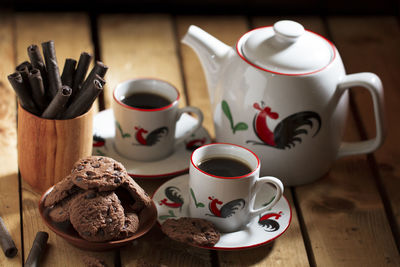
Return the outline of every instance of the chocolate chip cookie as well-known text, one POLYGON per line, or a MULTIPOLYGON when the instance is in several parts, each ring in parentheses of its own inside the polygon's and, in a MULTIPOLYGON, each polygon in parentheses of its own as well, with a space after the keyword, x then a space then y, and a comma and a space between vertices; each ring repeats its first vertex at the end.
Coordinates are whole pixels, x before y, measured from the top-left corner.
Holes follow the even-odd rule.
POLYGON ((128 175, 127 174, 124 181, 121 186, 127 190, 131 196, 135 201, 133 205, 131 207, 132 210, 136 212, 140 212, 143 208, 148 207, 151 205, 151 199, 145 191, 128 175))
POLYGON ((195 218, 182 217, 176 220, 174 219, 168 219, 162 224, 161 228, 164 233, 172 239, 180 242, 187 243, 192 245, 201 246, 214 246, 218 242, 220 238, 220 234, 213 224, 207 220, 195 218))
POLYGON ((110 158, 102 156, 89 156, 91 157, 84 158, 76 162, 71 172, 72 182, 79 187, 86 190, 91 189, 96 189, 99 191, 109 191, 115 189, 125 182, 125 178, 128 174, 122 164, 110 158))
POLYGON ((76 196, 71 202, 69 212, 70 210, 70 220, 74 228, 79 234, 83 238, 89 241, 100 242, 116 239, 124 225, 125 221, 124 210, 117 196, 114 192, 97 192, 93 190, 89 190, 76 196))
POLYGON ((54 206, 49 212, 49 217, 55 222, 61 222, 68 221, 70 218, 69 208, 71 203, 71 200, 76 196, 70 196, 64 199, 60 202, 54 205, 54 206))
POLYGON ((139 227, 139 219, 137 215, 138 214, 132 213, 127 213, 129 214, 125 214, 125 222, 118 237, 118 239, 123 239, 131 236, 135 233, 136 233, 139 227))
POLYGON ((44 204, 45 207, 49 207, 60 202, 62 200, 80 191, 79 187, 76 186, 72 181, 72 177, 73 176, 69 175, 55 185, 52 191, 47 195, 45 199, 44 204))

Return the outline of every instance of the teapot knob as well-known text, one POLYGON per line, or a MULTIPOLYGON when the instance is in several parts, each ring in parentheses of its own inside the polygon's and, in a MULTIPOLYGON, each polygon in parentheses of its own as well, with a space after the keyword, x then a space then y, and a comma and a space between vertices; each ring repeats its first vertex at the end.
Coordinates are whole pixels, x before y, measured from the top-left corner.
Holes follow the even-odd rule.
POLYGON ((286 43, 292 43, 296 41, 305 31, 303 26, 301 24, 294 21, 287 20, 283 20, 275 23, 273 27, 274 33, 275 31, 275 36, 278 41, 286 43))

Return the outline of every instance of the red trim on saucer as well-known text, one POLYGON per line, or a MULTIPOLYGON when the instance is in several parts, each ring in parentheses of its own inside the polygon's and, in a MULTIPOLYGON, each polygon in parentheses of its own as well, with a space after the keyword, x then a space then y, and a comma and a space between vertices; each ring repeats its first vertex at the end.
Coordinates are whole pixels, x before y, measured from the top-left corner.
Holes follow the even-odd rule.
POLYGON ((185 174, 189 172, 189 168, 185 168, 185 169, 174 172, 164 174, 154 175, 142 175, 127 173, 133 178, 139 178, 137 179, 143 178, 147 179, 152 178, 167 178, 171 176, 176 176, 185 174))
POLYGON ((228 179, 239 179, 247 177, 252 175, 260 166, 260 161, 257 155, 252 151, 251 150, 239 145, 228 143, 211 143, 202 146, 193 151, 191 155, 190 160, 191 164, 199 171, 208 176, 215 177, 213 178, 228 179), (242 176, 230 177, 226 177, 214 175, 208 173, 198 168, 196 164, 194 164, 193 159, 193 155, 197 150, 210 145, 226 145, 235 146, 246 150, 253 154, 257 160, 257 165, 255 169, 251 172, 247 174, 242 176))
MULTIPOLYGON (((285 229, 278 235, 268 240, 261 243, 256 244, 248 246, 238 247, 233 247, 235 248, 229 247, 205 247, 199 246, 200 248, 218 250, 225 250, 229 251, 238 250, 248 249, 258 247, 266 244, 276 239, 286 232, 291 223, 292 217, 292 209, 287 199, 283 194, 282 196, 286 201, 288 205, 290 212, 290 217, 287 225, 285 229)), ((159 226, 158 217, 157 219, 157 223, 159 226)))
POLYGON ((272 27, 274 26, 262 26, 264 27, 259 27, 251 30, 247 32, 241 36, 236 44, 236 51, 241 58, 247 63, 252 66, 258 69, 271 73, 279 75, 292 76, 300 76, 313 74, 323 70, 326 68, 335 60, 336 56, 336 49, 333 43, 323 36, 309 30, 304 30, 318 36, 319 37, 325 40, 332 48, 333 52, 333 56, 330 62, 325 66, 321 68, 314 71, 302 73, 286 73, 273 71, 259 66, 246 59, 239 49, 239 43, 242 38, 247 34, 251 32, 259 29, 272 27))
POLYGON ((126 108, 133 110, 140 111, 151 112, 165 110, 171 107, 176 104, 179 100, 180 98, 180 94, 178 90, 177 90, 175 86, 168 82, 160 79, 154 78, 137 78, 139 79, 134 79, 126 80, 118 84, 116 88, 113 91, 113 97, 116 102, 117 103, 126 108), (139 81, 140 80, 155 80, 163 82, 169 85, 173 88, 174 88, 177 94, 177 98, 170 104, 166 106, 160 108, 150 109, 145 109, 137 108, 127 105, 122 102, 115 96, 115 92, 118 86, 118 85, 129 82, 139 81))
MULTIPOLYGON (((290 215, 288 223, 285 229, 278 235, 261 243, 256 244, 248 246, 236 247, 214 247, 196 246, 192 245, 195 247, 204 248, 202 249, 219 250, 224 250, 228 251, 239 250, 248 249, 258 247, 266 244, 276 239, 286 232, 291 223, 293 214, 292 212, 292 208, 287 198, 283 195, 282 194, 282 198, 286 200, 287 204, 288 208, 289 206, 290 215)), ((179 178, 180 177, 176 177, 164 183, 159 187, 156 190, 153 194, 151 198, 152 199, 154 204, 155 204, 154 199, 154 197, 163 185, 175 179, 179 178)), ((161 226, 158 217, 157 218, 157 224, 160 228, 161 226)), ((178 217, 178 219, 180 218, 182 217, 178 217)), ((158 213, 158 208, 157 211, 158 213)))

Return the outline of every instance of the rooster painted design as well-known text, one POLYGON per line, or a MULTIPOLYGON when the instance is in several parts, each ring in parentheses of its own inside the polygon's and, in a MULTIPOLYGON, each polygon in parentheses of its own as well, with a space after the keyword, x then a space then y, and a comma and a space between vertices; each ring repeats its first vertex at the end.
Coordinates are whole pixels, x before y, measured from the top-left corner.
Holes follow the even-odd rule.
POLYGON ((195 139, 190 141, 185 144, 187 150, 192 151, 193 151, 201 146, 205 144, 206 140, 206 138, 204 137, 200 139, 195 139))
POLYGON ((278 220, 282 215, 282 211, 278 212, 280 213, 268 213, 262 216, 260 214, 260 220, 259 218, 258 224, 263 227, 265 231, 269 232, 273 232, 278 230, 280 226, 278 222, 276 220, 278 220), (275 221, 271 218, 275 217, 275 221))
POLYGON ((135 127, 136 132, 135 134, 135 138, 139 144, 136 145, 152 146, 159 142, 160 138, 167 135, 169 131, 167 127, 161 127, 156 129, 151 132, 146 136, 144 135, 148 133, 148 131, 143 128, 139 127, 135 127))
POLYGON ((180 189, 176 187, 172 186, 170 186, 166 188, 164 192, 167 198, 162 199, 159 204, 160 206, 163 205, 164 205, 171 208, 178 208, 181 210, 184 203, 184 201, 181 195, 180 189), (168 200, 170 201, 172 202, 168 202, 168 200))
POLYGON ((105 144, 105 139, 100 136, 95 134, 94 136, 93 134, 93 147, 103 147, 105 144))
POLYGON ((313 136, 314 137, 317 135, 321 127, 321 117, 315 112, 309 111, 305 111, 293 114, 283 119, 275 128, 273 133, 267 124, 267 118, 277 120, 279 117, 278 113, 272 111, 270 107, 264 107, 264 103, 261 101, 262 107, 257 103, 254 103, 253 107, 259 111, 254 118, 253 125, 254 131, 258 138, 263 142, 249 140, 245 143, 250 143, 256 145, 264 145, 273 147, 279 149, 292 148, 296 145, 295 141, 300 144, 303 140, 298 136, 302 134, 308 135, 308 131, 301 127, 308 126, 312 129, 314 125, 313 120, 317 121, 318 127, 313 136))
POLYGON ((209 209, 212 214, 212 215, 208 214, 206 215, 218 217, 225 218, 232 216, 235 212, 244 208, 245 204, 245 200, 243 199, 239 199, 233 200, 223 205, 222 206, 223 202, 218 200, 217 198, 209 197, 209 201, 210 199, 211 201, 209 204, 209 209), (219 209, 217 205, 222 205, 219 209))

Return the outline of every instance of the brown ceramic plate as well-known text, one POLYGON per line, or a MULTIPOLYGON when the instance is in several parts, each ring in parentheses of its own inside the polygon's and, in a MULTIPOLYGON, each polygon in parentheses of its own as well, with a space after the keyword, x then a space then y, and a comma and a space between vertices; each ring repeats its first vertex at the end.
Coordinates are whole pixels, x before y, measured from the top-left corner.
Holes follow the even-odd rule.
POLYGON ((49 218, 48 214, 50 209, 44 207, 44 201, 47 195, 52 191, 53 187, 51 187, 43 194, 39 202, 39 211, 41 216, 45 223, 52 231, 66 240, 73 245, 81 249, 85 250, 98 251, 102 251, 109 250, 124 246, 147 233, 154 225, 156 221, 157 217, 157 211, 156 207, 153 202, 151 206, 141 211, 139 215, 139 219, 140 223, 138 231, 132 236, 128 238, 119 240, 103 242, 91 242, 84 239, 80 237, 73 227, 70 222, 58 223, 54 222, 49 218))

